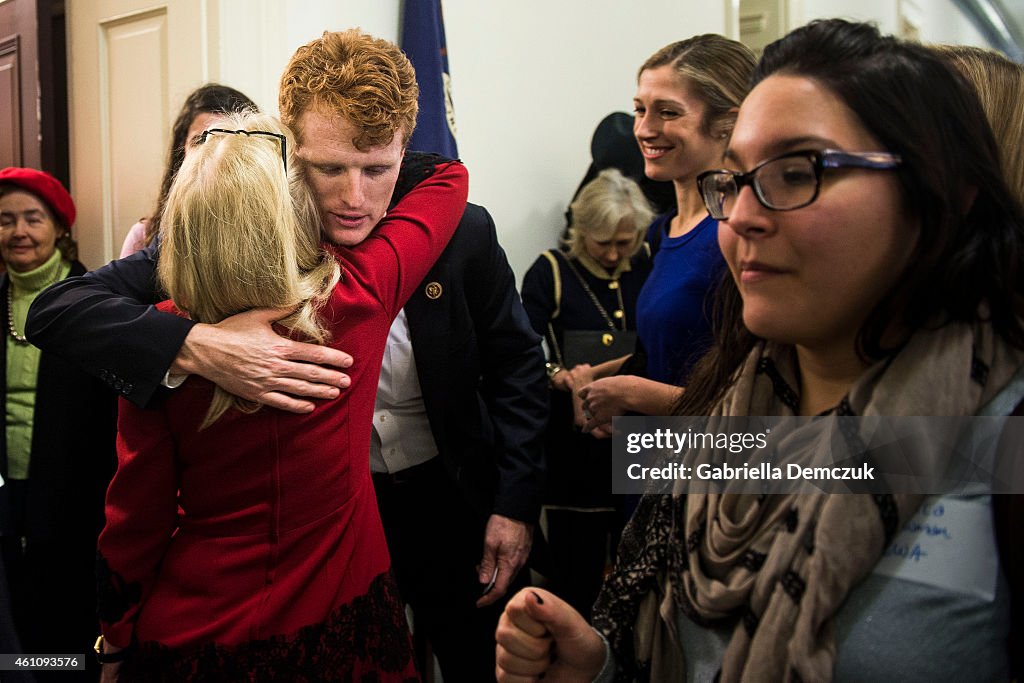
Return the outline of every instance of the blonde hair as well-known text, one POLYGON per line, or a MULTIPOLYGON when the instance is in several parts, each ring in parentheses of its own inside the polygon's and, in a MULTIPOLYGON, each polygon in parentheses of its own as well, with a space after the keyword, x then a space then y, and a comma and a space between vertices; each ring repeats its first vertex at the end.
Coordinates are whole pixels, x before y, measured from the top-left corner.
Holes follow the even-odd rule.
POLYGON ((638 77, 646 70, 670 65, 682 82, 687 83, 693 88, 693 94, 705 105, 705 114, 702 123, 702 131, 707 137, 730 137, 736 117, 736 111, 750 89, 749 81, 756 65, 756 59, 752 51, 743 44, 716 34, 703 34, 670 44, 657 51, 639 68, 638 77))
MULTIPOLYGON (((216 323, 239 312, 262 307, 297 309, 279 323, 294 336, 323 344, 330 336, 317 314, 340 277, 337 261, 320 246, 320 220, 297 157, 293 154, 295 140, 290 130, 271 116, 257 113, 226 114, 221 127, 228 130, 264 131, 284 135, 287 141, 287 175, 283 166, 281 140, 271 136, 212 133, 187 156, 170 189, 161 224, 161 250, 157 272, 160 284, 178 308, 200 323, 216 323)), ((202 428, 207 427, 231 407, 252 413, 259 407, 217 387, 202 428)))
POLYGON ((342 117, 353 124, 360 132, 352 142, 361 152, 373 147, 389 144, 397 133, 401 132, 403 148, 408 142, 416 125, 419 90, 412 65, 398 46, 386 40, 374 38, 355 28, 342 32, 327 32, 296 51, 283 73, 279 93, 279 104, 282 120, 302 135, 299 119, 310 108, 342 117))
POLYGON ((937 45, 932 47, 962 74, 973 87, 981 103, 997 143, 1004 178, 1019 202, 1024 203, 1024 66, 1013 61, 994 51, 972 46, 954 45, 937 45))
POLYGON ((636 182, 626 177, 616 169, 610 168, 602 171, 582 189, 570 206, 572 219, 566 244, 571 256, 578 258, 585 253, 584 237, 588 236, 598 241, 611 239, 619 230, 628 229, 635 231, 635 241, 629 256, 633 256, 641 247, 646 229, 654 216, 651 206, 636 182))

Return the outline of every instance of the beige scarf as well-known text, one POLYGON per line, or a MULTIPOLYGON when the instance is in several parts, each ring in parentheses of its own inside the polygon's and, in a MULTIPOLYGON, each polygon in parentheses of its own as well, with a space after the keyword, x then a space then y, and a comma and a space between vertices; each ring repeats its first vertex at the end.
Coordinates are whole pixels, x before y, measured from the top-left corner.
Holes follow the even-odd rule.
MULTIPOLYGON (((685 680, 685 647, 675 635, 677 609, 699 624, 736 623, 722 663, 720 681, 830 681, 837 649, 831 620, 853 586, 870 573, 894 535, 921 504, 921 495, 817 494, 762 495, 706 494, 646 496, 624 535, 619 564, 595 606, 595 624, 609 639, 620 667, 619 680, 685 680)), ((918 334, 895 357, 868 368, 836 410, 837 414, 898 416, 903 415, 971 416, 989 401, 1009 382, 1024 361, 1024 354, 995 338, 990 326, 957 324, 918 334)), ((738 372, 737 379, 715 413, 720 416, 792 415, 796 405, 796 372, 793 349, 765 343, 755 348, 738 372)))

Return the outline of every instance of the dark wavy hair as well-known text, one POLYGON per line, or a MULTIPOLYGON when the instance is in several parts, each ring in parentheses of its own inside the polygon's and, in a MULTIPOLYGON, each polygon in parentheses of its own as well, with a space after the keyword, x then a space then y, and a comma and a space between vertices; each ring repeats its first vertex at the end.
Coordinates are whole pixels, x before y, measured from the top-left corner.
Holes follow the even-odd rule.
MULTIPOLYGON (((871 311, 857 336, 857 352, 868 361, 892 356, 912 332, 953 322, 979 320, 981 303, 987 303, 988 317, 997 333, 1013 345, 1024 349, 1024 270, 1024 224, 1020 208, 1002 177, 996 145, 976 94, 963 78, 928 48, 880 34, 875 26, 834 19, 812 22, 767 46, 754 74, 751 87, 776 73, 813 79, 845 103, 886 150, 900 155, 904 163, 896 170, 905 205, 920 223, 919 237, 902 275, 871 311), (885 342, 895 320, 907 334, 895 344, 885 342)), ((681 414, 707 414, 728 390, 736 371, 758 340, 742 323, 742 300, 733 279, 727 276, 717 291, 714 317, 715 341, 710 352, 698 364, 676 410, 681 414)))
POLYGON ((258 112, 258 107, 248 96, 233 88, 215 83, 209 83, 193 91, 186 99, 173 125, 171 143, 166 167, 156 208, 148 220, 145 235, 145 245, 149 245, 158 234, 167 196, 184 158, 187 143, 186 136, 189 128, 196 117, 203 113, 238 113, 247 111, 258 112))

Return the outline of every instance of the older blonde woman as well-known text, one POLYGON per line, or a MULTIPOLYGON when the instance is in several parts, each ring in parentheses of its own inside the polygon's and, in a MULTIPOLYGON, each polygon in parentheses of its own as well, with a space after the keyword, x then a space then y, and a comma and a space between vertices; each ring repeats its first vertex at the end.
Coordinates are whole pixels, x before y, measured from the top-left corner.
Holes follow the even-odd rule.
MULTIPOLYGON (((119 417, 118 470, 107 497, 107 525, 100 538, 100 614, 109 648, 132 648, 120 666, 129 677, 185 680, 201 675, 213 680, 269 680, 286 674, 297 679, 405 681, 416 676, 402 604, 389 571, 390 563, 369 472, 370 427, 381 360, 390 323, 455 231, 466 200, 466 173, 458 162, 444 162, 402 199, 369 237, 354 246, 321 247, 319 218, 297 157, 291 132, 271 116, 250 114, 231 117, 203 134, 201 144, 186 158, 170 192, 163 219, 159 280, 172 299, 159 307, 211 324, 238 312, 263 306, 295 311, 279 323, 282 334, 350 350, 362 360, 350 370, 353 384, 340 398, 319 403, 312 413, 298 414, 248 404, 193 375, 156 410, 144 410, 122 400, 119 417)), ((397 164, 401 158, 401 137, 396 134, 391 144, 369 148, 397 164)))
POLYGON ((543 253, 526 274, 522 288, 523 302, 535 331, 546 338, 549 351, 549 373, 554 389, 546 437, 548 480, 545 497, 548 547, 547 569, 554 587, 585 613, 598 593, 605 566, 610 535, 614 548, 620 523, 607 475, 610 464, 610 442, 601 442, 574 429, 570 369, 581 362, 596 364, 632 352, 635 340, 637 298, 652 264, 642 236, 654 213, 637 183, 614 169, 605 169, 583 188, 571 206, 572 223, 567 243, 568 252, 553 249, 543 253))

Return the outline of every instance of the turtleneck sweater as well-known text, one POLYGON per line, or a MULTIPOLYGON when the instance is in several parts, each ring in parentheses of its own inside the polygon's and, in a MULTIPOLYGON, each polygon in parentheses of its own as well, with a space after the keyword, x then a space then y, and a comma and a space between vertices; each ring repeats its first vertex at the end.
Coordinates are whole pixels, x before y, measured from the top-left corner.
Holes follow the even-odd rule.
MULTIPOLYGON (((6 440, 8 467, 7 477, 13 479, 28 479, 29 470, 36 388, 40 354, 40 350, 29 343, 18 342, 8 333, 6 337, 6 440)), ((55 250, 54 254, 42 265, 35 269, 23 272, 7 271, 13 294, 13 315, 14 327, 19 335, 24 336, 26 317, 31 303, 42 290, 67 276, 72 265, 61 258, 60 252, 55 250)))

